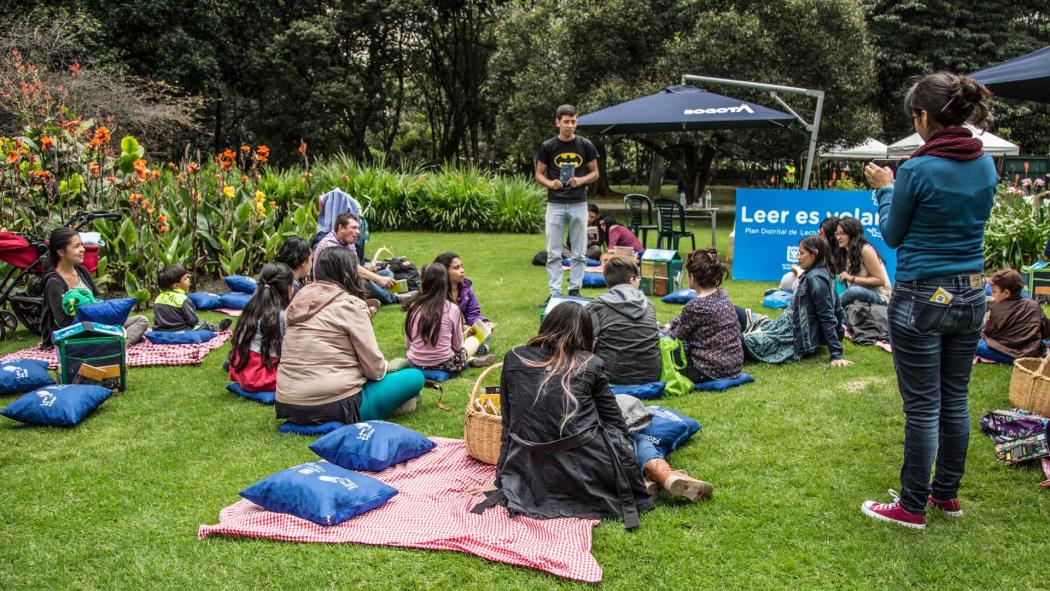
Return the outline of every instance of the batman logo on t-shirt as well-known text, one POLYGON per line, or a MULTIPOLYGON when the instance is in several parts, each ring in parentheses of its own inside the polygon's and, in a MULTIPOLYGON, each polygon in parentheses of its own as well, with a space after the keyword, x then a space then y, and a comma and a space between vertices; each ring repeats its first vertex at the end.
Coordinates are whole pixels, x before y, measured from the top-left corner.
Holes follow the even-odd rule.
POLYGON ((580 168, 583 164, 583 157, 579 154, 571 152, 565 152, 555 156, 554 161, 555 166, 559 168, 566 164, 570 164, 575 168, 580 168))

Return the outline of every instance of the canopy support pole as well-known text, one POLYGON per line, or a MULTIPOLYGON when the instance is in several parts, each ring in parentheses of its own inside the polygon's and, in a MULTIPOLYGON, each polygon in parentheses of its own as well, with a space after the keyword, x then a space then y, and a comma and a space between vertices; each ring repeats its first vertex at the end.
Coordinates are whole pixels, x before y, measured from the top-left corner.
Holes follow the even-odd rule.
POLYGON ((820 122, 825 94, 824 91, 777 85, 687 74, 682 76, 682 84, 697 82, 747 88, 769 92, 770 96, 799 121, 810 134, 810 138, 807 158, 804 170, 802 188, 809 189, 812 170, 812 165, 815 155, 820 122), (796 112, 782 99, 778 96, 779 92, 799 94, 813 97, 817 100, 812 125, 796 112))

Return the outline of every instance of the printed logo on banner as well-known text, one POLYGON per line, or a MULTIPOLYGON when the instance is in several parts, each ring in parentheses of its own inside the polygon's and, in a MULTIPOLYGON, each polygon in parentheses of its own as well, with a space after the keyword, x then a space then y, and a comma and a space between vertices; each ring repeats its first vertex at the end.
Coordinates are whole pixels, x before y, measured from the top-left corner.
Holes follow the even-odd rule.
POLYGON ((880 232, 878 212, 869 192, 828 190, 812 191, 756 189, 741 189, 737 191, 734 254, 732 277, 738 280, 779 281, 792 264, 797 263, 798 244, 801 239, 818 231, 820 223, 829 216, 856 218, 864 226, 866 236, 882 257, 891 280, 895 274, 896 258, 894 250, 887 247, 880 232))

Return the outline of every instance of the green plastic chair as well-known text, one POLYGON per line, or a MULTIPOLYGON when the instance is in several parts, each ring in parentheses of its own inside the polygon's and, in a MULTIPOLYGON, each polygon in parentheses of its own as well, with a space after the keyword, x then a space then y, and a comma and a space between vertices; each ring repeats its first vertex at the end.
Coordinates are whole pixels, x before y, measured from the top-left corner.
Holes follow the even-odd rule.
POLYGON ((629 194, 624 197, 624 205, 627 216, 627 223, 624 225, 629 228, 635 235, 640 237, 643 246, 647 246, 647 234, 649 230, 658 230, 659 226, 653 223, 653 203, 648 196, 640 194, 629 194))
POLYGON ((669 199, 657 199, 654 203, 658 213, 658 237, 657 248, 663 248, 664 238, 668 241, 668 248, 678 251, 679 247, 680 238, 687 237, 691 240, 692 249, 696 250, 695 237, 692 231, 687 231, 685 227, 685 211, 679 202, 669 199))

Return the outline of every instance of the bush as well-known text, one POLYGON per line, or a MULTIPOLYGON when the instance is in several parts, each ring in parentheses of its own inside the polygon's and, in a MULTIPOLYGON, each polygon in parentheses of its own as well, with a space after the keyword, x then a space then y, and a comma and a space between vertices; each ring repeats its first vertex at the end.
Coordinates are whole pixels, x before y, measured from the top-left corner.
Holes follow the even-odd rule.
POLYGON ((1019 193, 1011 187, 1004 185, 997 192, 991 214, 985 229, 985 259, 986 269, 1013 268, 1019 270, 1023 266, 1039 260, 1050 236, 1050 214, 1045 206, 1036 212, 1027 196, 1019 193))

